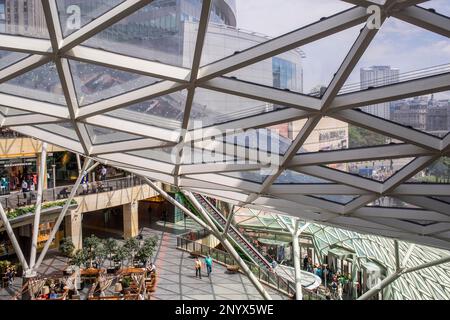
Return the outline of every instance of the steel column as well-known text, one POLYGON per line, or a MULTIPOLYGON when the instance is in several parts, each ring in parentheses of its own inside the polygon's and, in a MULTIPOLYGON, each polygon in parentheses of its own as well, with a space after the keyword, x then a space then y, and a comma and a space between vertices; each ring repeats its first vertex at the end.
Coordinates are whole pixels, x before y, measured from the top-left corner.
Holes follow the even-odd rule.
POLYGON ((49 248, 51 243, 55 237, 56 234, 62 222, 69 207, 71 202, 76 194, 76 192, 84 176, 94 169, 99 163, 98 162, 93 165, 87 170, 88 166, 92 163, 92 159, 86 159, 83 165, 82 171, 79 175, 75 183, 72 188, 70 195, 66 202, 57 219, 48 239, 45 244, 43 249, 34 267, 34 270, 37 270, 42 262, 49 248))
POLYGON ((46 167, 47 151, 47 143, 43 142, 42 144, 41 159, 39 171, 38 189, 37 194, 35 212, 33 227, 32 240, 31 250, 30 255, 30 261, 29 268, 33 269, 36 259, 37 245, 37 241, 39 230, 40 215, 42 206, 42 199, 44 179, 44 175, 46 167))

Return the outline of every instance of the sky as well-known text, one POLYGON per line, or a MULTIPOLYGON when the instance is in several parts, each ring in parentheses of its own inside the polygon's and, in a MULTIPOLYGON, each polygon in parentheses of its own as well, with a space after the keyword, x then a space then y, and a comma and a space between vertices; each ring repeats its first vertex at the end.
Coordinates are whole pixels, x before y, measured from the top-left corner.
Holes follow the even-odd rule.
MULTIPOLYGON (((394 18, 389 18, 382 27, 348 79, 347 84, 359 83, 360 68, 375 65, 389 65, 394 68, 399 68, 401 73, 450 63, 450 40, 444 37, 394 18)), ((337 0, 237 0, 237 19, 238 27, 276 37, 316 21, 325 16, 330 16, 353 6, 337 0)), ((300 48, 306 53, 306 58, 302 59, 304 78, 304 92, 308 92, 318 85, 328 85, 337 70, 357 37, 363 24, 300 48)), ((433 8, 440 13, 450 15, 450 0, 431 0, 420 5, 426 8, 433 8)))

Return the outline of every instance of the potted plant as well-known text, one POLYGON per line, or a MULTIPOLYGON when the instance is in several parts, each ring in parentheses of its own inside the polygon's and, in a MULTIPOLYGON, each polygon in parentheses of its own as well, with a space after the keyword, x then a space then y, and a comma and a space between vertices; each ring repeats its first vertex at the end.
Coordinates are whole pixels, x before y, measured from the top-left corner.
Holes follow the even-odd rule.
POLYGON ((87 259, 89 262, 89 268, 93 268, 93 261, 95 260, 95 256, 97 247, 101 245, 101 240, 97 237, 95 235, 91 235, 91 236, 84 239, 83 244, 83 249, 85 249, 87 254, 87 259))
POLYGON ((128 249, 123 245, 118 247, 117 247, 116 251, 115 249, 114 261, 118 263, 119 263, 120 267, 124 266, 123 265, 123 261, 128 257, 129 253, 128 249))
POLYGON ((112 262, 115 260, 113 258, 116 252, 118 245, 116 240, 112 238, 107 238, 109 239, 104 240, 103 244, 107 252, 107 256, 109 261, 109 267, 107 267, 107 273, 114 273, 115 268, 112 266, 112 262))
POLYGON ((139 242, 137 239, 133 238, 130 238, 126 240, 123 246, 127 251, 128 253, 128 266, 133 266, 135 258, 136 255, 140 247, 139 242))
POLYGON ((69 238, 62 238, 59 245, 59 252, 64 256, 69 258, 72 257, 73 253, 74 253, 75 247, 71 239, 69 238))
POLYGON ((141 264, 145 267, 153 255, 157 242, 157 237, 155 236, 156 237, 152 237, 145 239, 145 240, 141 246, 138 251, 137 256, 141 264))

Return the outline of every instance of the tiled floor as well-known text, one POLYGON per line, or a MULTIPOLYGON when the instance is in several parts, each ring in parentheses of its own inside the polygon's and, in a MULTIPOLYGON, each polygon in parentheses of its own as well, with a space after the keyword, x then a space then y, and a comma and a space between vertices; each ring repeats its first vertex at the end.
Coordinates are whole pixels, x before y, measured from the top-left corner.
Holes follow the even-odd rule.
MULTIPOLYGON (((175 226, 164 227, 161 223, 158 223, 151 228, 144 228, 143 233, 144 238, 151 234, 157 234, 160 240, 155 257, 155 261, 158 277, 156 290, 151 297, 152 300, 255 300, 263 299, 256 289, 248 279, 247 277, 239 273, 233 274, 228 274, 223 266, 216 264, 213 265, 213 271, 209 279, 206 275, 206 269, 201 280, 195 277, 194 261, 188 253, 176 249, 176 235, 184 232, 184 228, 178 228, 175 226)), ((43 262, 39 270, 41 274, 50 274, 59 272, 65 268, 67 259, 59 256, 56 251, 50 252, 47 257, 43 262)), ((4 288, 0 289, 0 300, 10 299, 21 290, 22 278, 16 278, 13 286, 9 288, 4 288)), ((266 288, 273 299, 286 299, 286 297, 270 288, 266 288)))

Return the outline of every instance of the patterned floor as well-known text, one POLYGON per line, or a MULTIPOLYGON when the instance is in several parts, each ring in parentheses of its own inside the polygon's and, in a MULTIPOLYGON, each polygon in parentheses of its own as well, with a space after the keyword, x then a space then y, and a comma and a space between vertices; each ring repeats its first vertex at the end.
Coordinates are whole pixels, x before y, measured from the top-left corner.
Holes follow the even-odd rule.
MULTIPOLYGON (((194 261, 188 253, 176 249, 176 235, 185 232, 184 228, 174 225, 168 225, 158 222, 150 228, 144 228, 142 233, 144 238, 152 234, 157 234, 160 240, 155 257, 155 264, 157 268, 158 279, 155 292, 151 295, 151 300, 261 300, 261 296, 245 275, 239 273, 233 274, 228 274, 224 266, 213 264, 213 271, 209 279, 205 272, 201 280, 195 277, 194 261)), ((58 255, 56 251, 51 251, 40 267, 39 272, 47 275, 60 272, 66 267, 67 259, 58 255)), ((0 289, 0 300, 9 300, 19 292, 22 284, 22 278, 16 278, 12 287, 0 289)), ((273 299, 287 299, 283 295, 270 288, 266 288, 273 299)), ((83 292, 80 296, 83 300, 83 292)))

